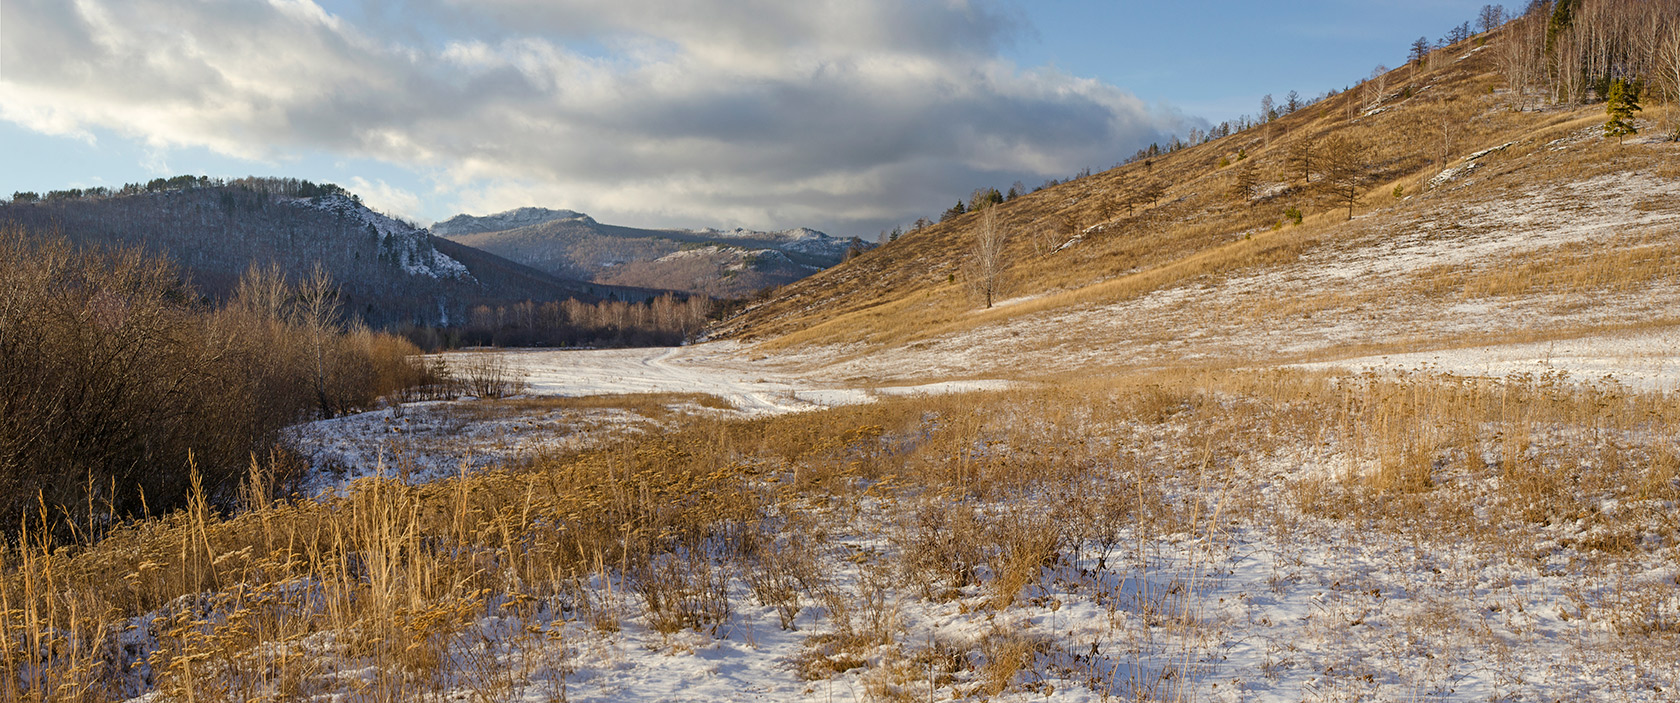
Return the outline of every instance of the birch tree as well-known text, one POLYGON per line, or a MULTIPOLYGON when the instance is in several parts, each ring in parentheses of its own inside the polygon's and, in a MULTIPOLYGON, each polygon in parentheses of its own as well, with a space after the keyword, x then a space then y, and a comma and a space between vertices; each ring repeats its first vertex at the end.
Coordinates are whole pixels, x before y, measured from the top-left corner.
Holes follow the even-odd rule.
POLYGON ((975 230, 970 257, 970 283, 976 292, 984 298, 986 309, 992 307, 1002 288, 1006 263, 1005 254, 1007 231, 997 220, 997 208, 986 208, 975 230))

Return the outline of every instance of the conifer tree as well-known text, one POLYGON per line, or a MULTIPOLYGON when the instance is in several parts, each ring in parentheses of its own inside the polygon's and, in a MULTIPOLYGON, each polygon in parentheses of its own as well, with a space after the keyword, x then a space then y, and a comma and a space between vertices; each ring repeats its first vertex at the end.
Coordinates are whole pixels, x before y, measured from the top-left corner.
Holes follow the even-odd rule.
POLYGON ((1347 219, 1352 219, 1353 209, 1368 173, 1368 153, 1366 145, 1361 141, 1350 136, 1336 135, 1325 140, 1320 146, 1319 164, 1322 171, 1319 187, 1338 201, 1346 204, 1348 211, 1347 219))
POLYGON ((1231 197, 1239 202, 1246 203, 1252 199, 1258 183, 1258 176, 1254 161, 1246 160, 1237 165, 1232 172, 1231 197))
POLYGON ((1609 118, 1604 125, 1605 137, 1617 137, 1619 146, 1627 135, 1636 134, 1637 130, 1633 123, 1633 115, 1642 109, 1638 103, 1638 90, 1636 85, 1631 85, 1619 78, 1611 83, 1609 91, 1606 109, 1609 118))
POLYGON ((1430 44, 1426 37, 1419 37, 1412 45, 1408 57, 1409 63, 1415 67, 1422 67, 1430 51, 1430 44))

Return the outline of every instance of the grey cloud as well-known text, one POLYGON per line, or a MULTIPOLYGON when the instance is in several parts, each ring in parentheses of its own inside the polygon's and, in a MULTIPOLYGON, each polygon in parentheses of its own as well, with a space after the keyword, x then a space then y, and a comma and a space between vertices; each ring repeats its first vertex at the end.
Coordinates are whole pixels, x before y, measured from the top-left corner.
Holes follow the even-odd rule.
POLYGON ((187 4, 162 0, 8 0, 0 42, 0 117, 42 130, 107 127, 164 144, 201 145, 243 157, 280 158, 295 149, 317 149, 446 173, 443 196, 480 209, 532 204, 576 209, 634 224, 817 226, 845 233, 913 219, 974 188, 1104 166, 1185 123, 1183 117, 1148 106, 1117 88, 1047 70, 1023 72, 995 57, 1020 21, 982 3, 869 1, 800 3, 705 0, 676 4, 641 0, 419 2, 415 22, 459 30, 440 43, 415 40, 427 31, 392 29, 385 4, 374 2, 365 27, 328 14, 307 0, 187 4), (569 40, 608 37, 586 52, 568 47, 569 40))

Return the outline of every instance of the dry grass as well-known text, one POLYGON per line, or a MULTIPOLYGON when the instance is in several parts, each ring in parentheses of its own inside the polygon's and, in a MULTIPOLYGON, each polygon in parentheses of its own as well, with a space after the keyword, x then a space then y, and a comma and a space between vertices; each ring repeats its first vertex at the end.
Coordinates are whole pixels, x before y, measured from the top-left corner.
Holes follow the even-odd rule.
MULTIPOLYGON (((488 472, 423 487, 366 479, 341 496, 218 515, 201 499, 186 511, 124 527, 97 544, 57 549, 34 534, 5 552, 0 627, 8 699, 101 700, 150 690, 197 701, 311 697, 339 691, 356 700, 412 699, 471 688, 493 698, 567 676, 565 629, 611 633, 632 619, 657 632, 729 636, 743 597, 777 610, 783 628, 812 627, 798 668, 818 680, 862 668, 877 696, 922 698, 934 688, 980 697, 1080 683, 1116 695, 1189 698, 1214 618, 1206 597, 1214 556, 1238 529, 1269 529, 1282 508, 1427 544, 1463 541, 1518 556, 1555 543, 1604 569, 1669 545, 1680 495, 1679 415, 1671 398, 1607 385, 1570 386, 1552 378, 1353 377, 1295 372, 1182 371, 990 394, 916 399, 755 421, 695 420, 664 436, 631 438, 607 448, 539 459, 525 472, 488 472), (1134 617, 1154 634, 1123 658, 1091 658, 1078 646, 1006 628, 972 638, 921 645, 907 639, 906 601, 955 602, 991 617, 1048 605, 1078 583, 1089 583, 1120 623, 1134 617), (1311 452, 1303 469, 1282 476, 1290 508, 1249 487, 1274 480, 1274 460, 1311 452), (854 551, 841 538, 856 528, 885 537, 885 552, 854 551), (1157 553, 1176 534, 1198 544, 1182 564, 1157 553), (833 574, 834 561, 857 564, 844 579, 833 574)), ((1662 589, 1639 585, 1582 598, 1583 605, 1651 647, 1671 646, 1678 632, 1662 589)))
MULTIPOLYGON (((1065 183, 1000 205, 995 216, 1011 232, 1004 306, 980 310, 960 272, 978 215, 967 215, 904 236, 899 241, 788 287, 721 325, 721 331, 767 351, 812 352, 840 376, 1039 376, 1100 367, 1122 371, 1192 363, 1216 368, 1470 343, 1478 335, 1537 338, 1576 336, 1584 330, 1664 325, 1671 316, 1652 314, 1674 296, 1675 199, 1662 183, 1680 173, 1680 146, 1654 142, 1618 146, 1601 138, 1602 108, 1594 106, 1515 111, 1494 87, 1497 34, 1486 50, 1452 47, 1427 70, 1394 72, 1381 111, 1366 115, 1358 89, 1273 122, 1269 139, 1256 130, 1065 183), (1299 144, 1352 136, 1373 146, 1369 175, 1352 221, 1287 167, 1287 155, 1299 144), (1247 204, 1230 199, 1228 159, 1245 150, 1267 194, 1247 204), (1455 306, 1486 302, 1521 313, 1469 320, 1455 306), (1125 204, 1151 184, 1166 185, 1164 196, 1128 210, 1125 204), (1457 179, 1430 182, 1448 167, 1460 169, 1457 179), (1300 225, 1284 217, 1290 207, 1305 212, 1300 225), (1468 163, 1465 156, 1505 145, 1468 163)), ((1671 106, 1651 106, 1648 128, 1671 106)))

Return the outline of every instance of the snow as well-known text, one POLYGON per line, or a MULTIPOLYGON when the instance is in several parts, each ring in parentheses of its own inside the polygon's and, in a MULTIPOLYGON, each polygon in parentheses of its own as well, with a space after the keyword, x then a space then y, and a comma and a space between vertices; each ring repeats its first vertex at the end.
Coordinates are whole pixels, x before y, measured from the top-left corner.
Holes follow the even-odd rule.
POLYGON ((372 227, 380 240, 382 251, 389 250, 399 266, 408 274, 433 278, 473 280, 465 265, 437 251, 431 244, 427 233, 369 209, 341 193, 312 198, 301 198, 290 201, 293 205, 325 211, 372 227))
POLYGON ((576 396, 640 393, 699 393, 722 397, 744 415, 778 414, 869 402, 883 395, 931 394, 1005 388, 1009 383, 995 380, 953 381, 880 387, 855 387, 819 382, 803 375, 774 370, 741 358, 739 344, 715 342, 685 347, 566 351, 544 350, 512 350, 504 353, 509 366, 523 375, 533 395, 576 396))
POLYGON ((1435 188, 1472 172, 1480 166, 1479 159, 1489 154, 1501 151, 1513 145, 1512 141, 1505 144, 1476 152, 1463 158, 1459 164, 1444 169, 1426 183, 1426 188, 1435 188))
POLYGON ((570 409, 505 407, 473 400, 417 402, 296 425, 284 432, 291 447, 309 460, 312 469, 299 488, 306 496, 338 491, 357 479, 381 475, 419 484, 453 476, 461 472, 518 463, 542 453, 587 448, 609 438, 646 431, 659 425, 641 414, 614 408, 570 409))
POLYGON ((1359 372, 1431 371, 1463 376, 1502 378, 1518 374, 1555 375, 1572 382, 1612 380, 1623 386, 1641 390, 1668 391, 1680 389, 1680 329, 1667 329, 1611 335, 1600 335, 1542 342, 1492 345, 1353 358, 1298 365, 1302 368, 1321 369, 1337 368, 1359 372))
POLYGON ((569 210, 556 210, 534 207, 522 207, 481 217, 460 214, 433 225, 432 232, 442 236, 451 236, 508 230, 558 220, 572 220, 593 223, 593 219, 582 213, 569 210))
MULTIPOLYGON (((309 460, 312 470, 301 487, 307 496, 340 490, 356 479, 379 475, 419 483, 493 466, 516 464, 542 453, 585 448, 615 437, 667 427, 673 419, 656 420, 625 409, 544 406, 539 399, 656 393, 712 395, 725 400, 739 417, 762 416, 872 402, 879 398, 1004 389, 1011 383, 994 380, 972 380, 862 387, 817 381, 803 375, 778 371, 744 360, 738 344, 717 342, 684 347, 595 350, 516 349, 497 352, 478 351, 441 354, 446 363, 489 354, 501 355, 511 373, 524 379, 526 394, 505 403, 469 399, 407 403, 377 410, 300 424, 285 430, 288 443, 309 460)), ((678 416, 719 412, 686 402, 671 408, 678 416)))

